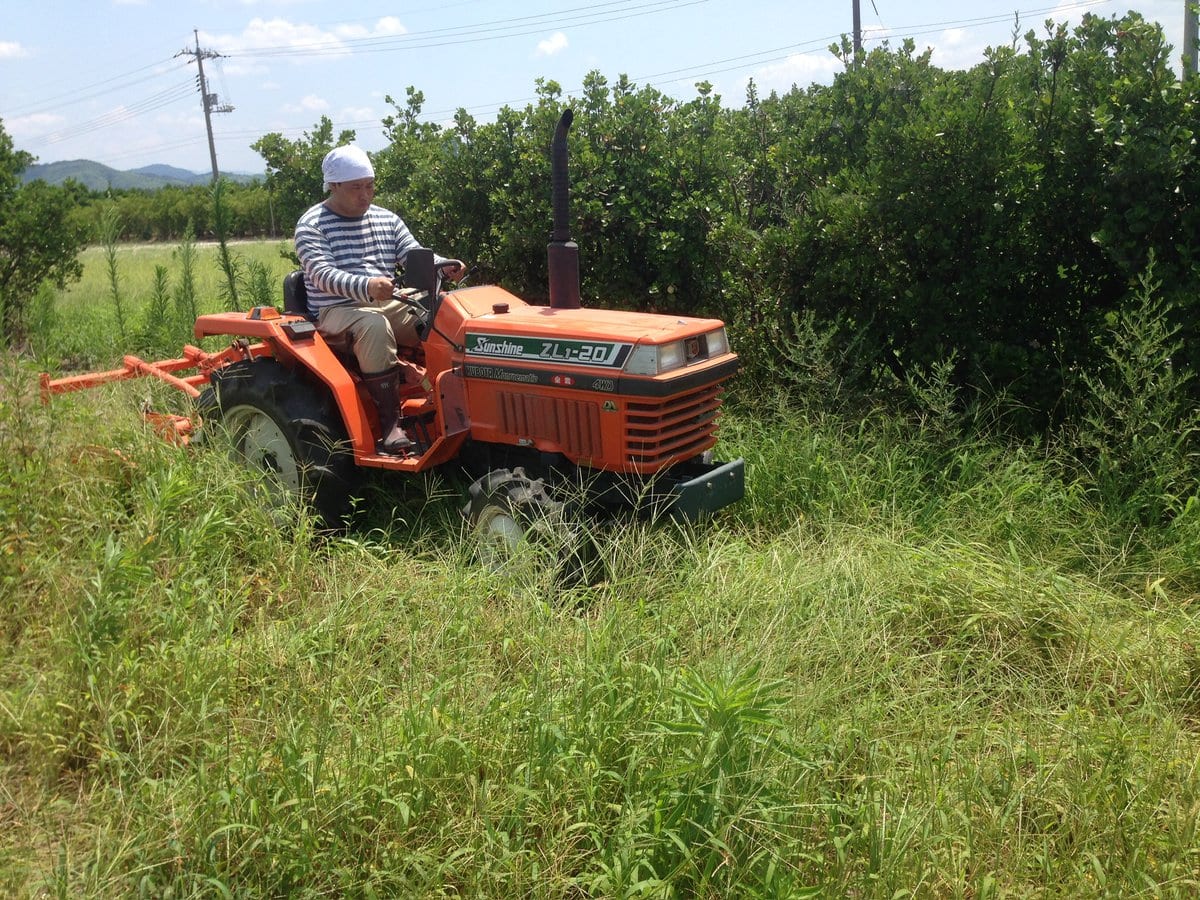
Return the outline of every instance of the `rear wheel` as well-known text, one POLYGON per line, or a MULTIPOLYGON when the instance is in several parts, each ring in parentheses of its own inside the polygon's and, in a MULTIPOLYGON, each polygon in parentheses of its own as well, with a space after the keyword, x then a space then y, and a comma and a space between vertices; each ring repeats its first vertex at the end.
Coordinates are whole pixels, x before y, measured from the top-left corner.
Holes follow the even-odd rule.
POLYGON ((281 507, 289 496, 307 502, 328 526, 339 526, 349 514, 356 471, 342 422, 329 391, 271 359, 260 359, 232 364, 214 375, 210 386, 197 401, 201 415, 207 423, 219 421, 228 433, 236 459, 251 469, 265 474, 263 496, 268 504, 281 507))
POLYGON ((595 583, 603 578, 603 567, 596 547, 582 518, 569 503, 554 498, 543 479, 529 477, 522 467, 493 470, 469 486, 469 500, 462 511, 474 532, 476 553, 481 564, 493 571, 528 569, 552 573, 555 582, 563 587, 595 583))

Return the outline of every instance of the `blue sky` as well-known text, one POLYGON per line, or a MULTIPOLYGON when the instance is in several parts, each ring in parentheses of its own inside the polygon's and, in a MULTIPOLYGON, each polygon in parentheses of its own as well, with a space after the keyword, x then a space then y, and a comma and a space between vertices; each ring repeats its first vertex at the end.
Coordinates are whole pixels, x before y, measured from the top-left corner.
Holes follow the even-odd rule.
MULTIPOLYGON (((446 122, 460 106, 486 122, 503 105, 522 106, 533 97, 537 77, 557 80, 568 94, 577 92, 586 73, 595 69, 611 80, 622 74, 683 100, 694 98, 696 81, 709 80, 728 105, 740 105, 751 77, 763 93, 830 81, 840 65, 825 48, 841 34, 851 32, 853 0, 816 3, 779 0, 396 0, 94 0, 90 2, 45 2, 8 5, 0 22, 0 120, 16 145, 44 162, 88 158, 122 170, 158 163, 206 173, 210 162, 193 55, 198 37, 201 49, 222 55, 203 61, 210 88, 233 111, 212 116, 218 162, 223 171, 260 172, 264 162, 249 146, 268 131, 299 139, 325 115, 339 128, 355 129, 360 146, 373 151, 384 145, 380 120, 391 111, 386 94, 402 102, 409 84, 425 93, 425 118, 446 122)), ((911 37, 944 68, 967 67, 981 60, 984 47, 1010 43, 1017 13, 1022 34, 1050 18, 1075 24, 1087 11, 1107 17, 1132 9, 1162 25, 1179 58, 1185 0, 1049 0, 859 0, 865 46, 911 37)))

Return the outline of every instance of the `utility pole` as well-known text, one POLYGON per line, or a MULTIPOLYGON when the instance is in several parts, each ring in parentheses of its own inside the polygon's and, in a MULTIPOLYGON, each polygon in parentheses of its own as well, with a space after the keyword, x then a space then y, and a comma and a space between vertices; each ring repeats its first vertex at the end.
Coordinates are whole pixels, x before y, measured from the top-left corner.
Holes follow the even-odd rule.
POLYGON ((211 117, 212 113, 230 113, 235 108, 229 104, 219 105, 217 94, 209 92, 203 68, 203 59, 218 58, 222 55, 214 51, 200 48, 198 37, 198 30, 194 30, 196 48, 183 50, 175 56, 188 55, 195 59, 198 69, 198 86, 202 99, 212 170, 212 179, 214 184, 220 179, 212 128, 211 117))
POLYGON ((861 23, 860 0, 852 0, 853 16, 852 20, 853 28, 853 48, 856 59, 862 50, 861 27, 861 23))
POLYGON ((1196 0, 1185 0, 1184 28, 1183 41, 1183 70, 1185 78, 1195 76, 1197 72, 1198 33, 1197 12, 1197 5, 1196 0))

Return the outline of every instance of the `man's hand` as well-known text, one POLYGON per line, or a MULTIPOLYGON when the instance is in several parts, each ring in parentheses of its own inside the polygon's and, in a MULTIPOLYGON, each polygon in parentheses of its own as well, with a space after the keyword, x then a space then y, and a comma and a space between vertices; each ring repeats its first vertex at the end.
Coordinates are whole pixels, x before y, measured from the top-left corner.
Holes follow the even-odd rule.
POLYGON ((461 260, 451 259, 444 262, 439 265, 443 274, 444 279, 450 281, 458 281, 466 274, 466 267, 461 260))
POLYGON ((394 284, 392 279, 381 276, 371 277, 368 283, 368 295, 372 301, 381 302, 385 302, 393 298, 394 284))

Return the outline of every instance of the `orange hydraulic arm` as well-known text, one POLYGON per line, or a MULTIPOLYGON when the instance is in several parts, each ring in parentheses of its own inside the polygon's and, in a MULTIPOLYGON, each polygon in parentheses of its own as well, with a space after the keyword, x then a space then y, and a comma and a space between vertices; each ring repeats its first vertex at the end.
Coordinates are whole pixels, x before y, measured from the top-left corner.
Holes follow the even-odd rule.
MULTIPOLYGON (((200 395, 202 386, 208 383, 211 372, 232 361, 258 355, 266 351, 264 345, 252 345, 240 340, 219 353, 210 353, 189 344, 183 348, 183 356, 175 359, 149 362, 133 355, 125 355, 122 368, 53 379, 46 372, 40 375, 40 390, 42 403, 48 403, 52 396, 96 387, 106 383, 151 376, 196 398, 200 395), (189 370, 195 370, 193 374, 185 375, 189 370)), ((142 414, 159 435, 175 444, 187 444, 194 431, 194 425, 190 417, 154 412, 148 409, 142 414)))
POLYGON ((71 392, 94 387, 110 382, 149 376, 154 377, 182 390, 193 397, 197 397, 201 390, 195 385, 207 383, 208 373, 201 372, 186 378, 180 378, 175 373, 199 367, 213 355, 189 344, 183 348, 184 356, 177 359, 154 362, 148 362, 136 356, 126 355, 123 359, 124 368, 53 379, 46 372, 40 375, 41 398, 47 403, 52 395, 71 392))

